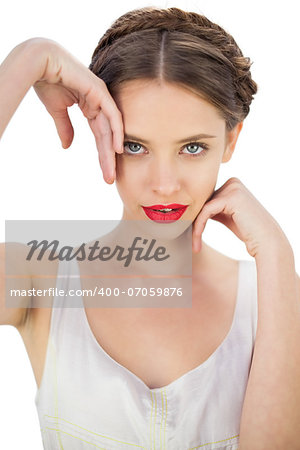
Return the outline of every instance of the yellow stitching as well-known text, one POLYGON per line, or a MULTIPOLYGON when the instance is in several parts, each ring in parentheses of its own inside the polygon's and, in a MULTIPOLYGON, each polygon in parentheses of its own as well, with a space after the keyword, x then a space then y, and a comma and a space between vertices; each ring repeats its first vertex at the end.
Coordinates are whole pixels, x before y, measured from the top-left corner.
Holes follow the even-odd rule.
POLYGON ((81 441, 85 442, 94 446, 102 450, 106 450, 105 448, 101 447, 100 447, 97 445, 91 442, 89 442, 81 438, 75 436, 62 430, 54 428, 46 427, 47 429, 61 432, 66 434, 72 437, 80 440, 81 441))
POLYGON ((204 446, 208 445, 222 442, 227 441, 231 439, 233 439, 239 436, 240 435, 235 435, 237 436, 233 436, 233 437, 218 441, 208 443, 204 444, 191 448, 187 449, 190 450, 192 450, 197 449, 204 446))
MULTIPOLYGON (((94 434, 97 436, 112 440, 120 443, 135 446, 143 449, 147 448, 139 445, 126 442, 122 441, 112 438, 104 436, 89 430, 85 428, 61 418, 44 414, 44 417, 47 417, 59 419, 70 424, 89 432, 89 433, 94 434)), ((200 445, 192 448, 187 449, 189 450, 194 450, 207 445, 219 443, 239 437, 239 433, 238 435, 225 439, 200 445)), ((78 439, 84 440, 64 431, 57 429, 48 427, 46 427, 40 431, 45 432, 45 429, 48 429, 62 432, 67 434, 78 439)), ((165 392, 166 408, 165 419, 165 423, 166 425, 167 407, 167 399, 166 394, 165 392)), ((165 447, 165 438, 164 440, 164 449, 165 447)), ((152 394, 150 391, 151 397, 152 400, 152 394)), ((153 405, 153 400, 152 402, 152 407, 153 405)), ((90 442, 85 441, 85 442, 90 443, 90 442)), ((152 413, 151 416, 152 418, 152 413)), ((91 444, 94 445, 96 444, 91 444)))
POLYGON ((117 439, 105 436, 95 432, 89 430, 81 426, 71 422, 59 417, 52 416, 45 414, 44 413, 44 417, 47 417, 56 419, 60 419, 60 420, 75 426, 90 433, 100 437, 103 438, 118 442, 124 444, 135 446, 144 449, 146 449, 146 447, 141 446, 137 444, 128 443, 128 442, 121 441, 117 439))
MULTIPOLYGON (((55 393, 56 409, 55 414, 56 412, 56 416, 58 416, 58 399, 57 382, 57 372, 56 355, 56 350, 54 347, 54 356, 55 374, 55 393)), ((64 450, 62 445, 60 433, 58 433, 58 438, 61 449, 64 450)))
POLYGON ((152 424, 153 408, 153 398, 152 393, 150 390, 151 400, 151 412, 150 427, 150 447, 152 450, 152 424))
POLYGON ((164 432, 164 450, 165 448, 165 435, 166 427, 167 411, 167 400, 166 389, 164 389, 165 399, 165 417, 164 432))
POLYGON ((156 437, 155 433, 156 417, 157 405, 156 396, 155 392, 153 392, 155 401, 155 411, 154 426, 153 434, 154 436, 154 443, 153 441, 154 446, 154 450, 155 450, 155 445, 156 437))
MULTIPOLYGON (((53 359, 54 373, 53 371, 54 379, 55 394, 54 397, 54 406, 56 417, 58 414, 58 408, 57 389, 57 380, 56 361, 56 354, 54 346, 52 340, 50 340, 52 352, 53 359)), ((64 450, 61 441, 60 434, 58 433, 57 435, 59 443, 61 449, 64 450)), ((57 424, 56 424, 57 426, 59 425, 57 424)))
POLYGON ((160 428, 160 449, 162 450, 162 446, 161 435, 162 427, 164 415, 164 404, 163 397, 163 393, 161 390, 161 396, 162 410, 162 414, 160 428))

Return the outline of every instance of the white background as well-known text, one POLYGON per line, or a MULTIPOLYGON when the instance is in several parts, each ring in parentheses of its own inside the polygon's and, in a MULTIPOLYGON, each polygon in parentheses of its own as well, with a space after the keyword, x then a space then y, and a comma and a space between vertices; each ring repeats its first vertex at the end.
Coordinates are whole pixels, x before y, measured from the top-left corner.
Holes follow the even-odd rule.
MULTIPOLYGON (((299 46, 297 1, 258 1, 242 2, 238 0, 166 1, 147 2, 139 1, 72 1, 54 0, 50 2, 9 0, 0 4, 0 61, 4 59, 14 46, 30 37, 41 36, 57 40, 87 66, 100 37, 116 18, 130 9, 150 5, 165 7, 176 6, 205 14, 232 34, 245 55, 253 60, 252 75, 260 88, 245 122, 232 161, 221 166, 217 189, 231 176, 238 177, 274 217, 283 229, 294 250, 297 272, 300 273, 299 199, 300 183, 299 162, 299 46)), ((107 185, 103 180, 93 136, 77 105, 71 108, 70 113, 75 129, 75 139, 70 149, 63 150, 55 130, 54 122, 31 88, 7 128, 1 142, 0 163, 1 218, 0 225, 0 240, 5 241, 4 229, 5 219, 121 219, 122 205, 115 186, 107 185)), ((10 326, 1 326, 0 334, 0 447, 6 450, 19 449, 42 449, 38 418, 34 403, 36 384, 24 345, 16 329, 10 326)), ((205 230, 204 240, 219 251, 238 259, 251 259, 243 243, 220 223, 210 220, 205 230)))

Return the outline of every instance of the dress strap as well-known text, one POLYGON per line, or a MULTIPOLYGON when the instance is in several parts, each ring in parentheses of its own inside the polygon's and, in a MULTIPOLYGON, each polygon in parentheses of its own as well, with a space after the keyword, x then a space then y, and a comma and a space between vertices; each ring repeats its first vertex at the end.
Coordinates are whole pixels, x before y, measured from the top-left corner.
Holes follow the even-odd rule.
POLYGON ((56 294, 53 300, 53 308, 77 308, 83 306, 81 297, 81 293, 80 274, 77 260, 75 259, 70 261, 63 260, 59 261, 56 284, 56 294))

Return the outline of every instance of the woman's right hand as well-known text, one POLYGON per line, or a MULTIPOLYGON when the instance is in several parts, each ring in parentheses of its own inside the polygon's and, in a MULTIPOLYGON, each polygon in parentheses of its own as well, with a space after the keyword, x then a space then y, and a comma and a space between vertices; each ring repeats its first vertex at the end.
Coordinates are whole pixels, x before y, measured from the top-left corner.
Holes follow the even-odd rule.
POLYGON ((115 178, 115 152, 122 153, 123 149, 123 128, 122 115, 108 90, 104 81, 99 78, 81 63, 65 49, 55 42, 47 39, 35 38, 41 40, 41 45, 47 46, 48 50, 47 62, 44 73, 41 78, 33 85, 38 96, 54 120, 63 148, 67 148, 71 145, 74 135, 74 130, 69 117, 67 108, 77 103, 86 118, 94 135, 99 156, 99 160, 105 181, 109 183, 113 182, 115 178))
POLYGON ((99 160, 105 182, 113 183, 115 176, 115 167, 116 163, 115 152, 122 153, 123 149, 123 125, 122 116, 115 102, 110 94, 104 81, 100 79, 58 43, 47 38, 32 38, 20 44, 10 53, 0 68, 0 81, 2 82, 0 103, 3 112, 0 116, 2 123, 1 129, 5 126, 30 86, 33 86, 38 96, 54 120, 63 148, 69 148, 74 138, 74 130, 68 114, 67 108, 77 103, 86 118, 95 137, 99 160))

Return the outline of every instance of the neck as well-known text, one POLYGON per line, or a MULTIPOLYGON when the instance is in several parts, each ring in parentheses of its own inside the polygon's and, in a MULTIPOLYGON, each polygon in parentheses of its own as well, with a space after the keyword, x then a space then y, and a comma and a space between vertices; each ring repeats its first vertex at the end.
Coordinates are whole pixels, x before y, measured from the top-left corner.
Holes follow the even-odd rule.
MULTIPOLYGON (((201 251, 195 255, 192 251, 192 225, 186 228, 187 224, 184 224, 185 229, 180 235, 178 229, 172 228, 167 224, 156 224, 159 228, 144 227, 144 222, 121 220, 121 222, 109 233, 103 237, 105 244, 112 248, 119 246, 124 248, 124 254, 131 253, 132 257, 126 270, 126 274, 135 275, 155 275, 159 274, 178 275, 190 275, 196 271, 205 271, 209 258, 210 248, 203 241, 201 251), (157 229, 163 231, 158 233, 157 229)), ((118 267, 124 267, 124 264, 119 263, 118 267)))

